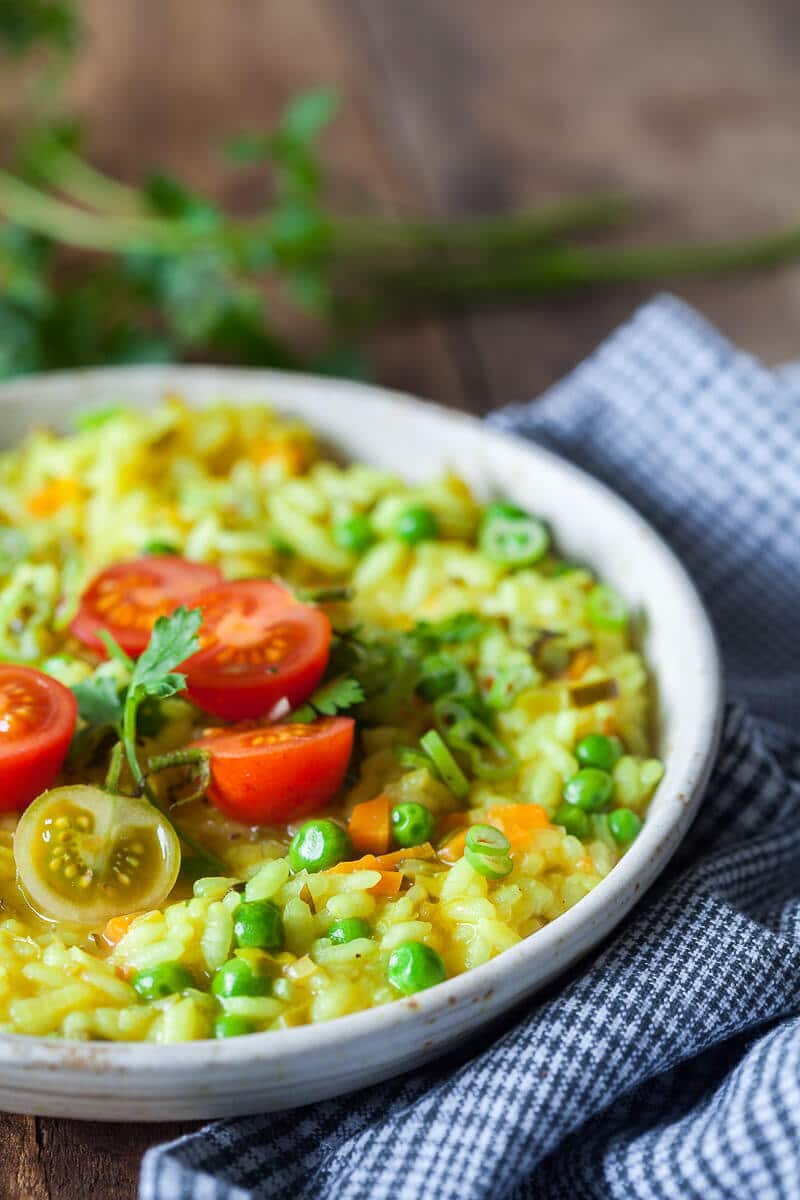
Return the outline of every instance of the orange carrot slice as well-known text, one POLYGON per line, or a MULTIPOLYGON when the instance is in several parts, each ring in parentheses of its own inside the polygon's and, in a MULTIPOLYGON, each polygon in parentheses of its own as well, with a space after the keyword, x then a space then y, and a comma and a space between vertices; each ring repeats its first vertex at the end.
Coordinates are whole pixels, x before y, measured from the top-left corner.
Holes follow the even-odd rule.
POLYGON ((505 834, 514 850, 525 850, 530 843, 532 834, 539 829, 547 828, 550 824, 546 811, 540 805, 534 804, 493 805, 488 811, 488 820, 505 834))
POLYGON ((404 877, 401 872, 389 871, 382 871, 380 880, 368 890, 375 895, 396 895, 400 890, 404 877))
POLYGON ((405 848, 389 853, 378 856, 376 860, 382 870, 390 870, 402 862, 410 859, 423 860, 429 860, 435 857, 435 851, 432 845, 426 842, 413 847, 405 848))
POLYGON ((102 937, 113 946, 122 940, 129 930, 136 915, 135 913, 115 916, 109 919, 104 929, 102 937))
POLYGON ((379 871, 381 879, 367 890, 376 895, 392 895, 399 891, 403 878, 402 873, 392 869, 402 862, 411 859, 432 859, 436 852, 428 842, 415 847, 407 848, 383 855, 366 854, 357 860, 341 862, 328 869, 326 873, 333 874, 347 874, 363 870, 379 871))
POLYGON ((596 656, 591 650, 583 649, 576 653, 570 664, 567 673, 567 677, 571 680, 575 680, 580 679, 583 675, 596 661, 596 656))
POLYGON ((348 824, 348 830, 355 850, 361 853, 383 854, 388 852, 391 840, 390 818, 391 814, 391 803, 388 795, 382 794, 373 799, 356 805, 353 809, 348 824))
POLYGON ((455 831, 463 828, 469 824, 470 818, 470 814, 465 811, 456 811, 443 814, 438 820, 440 830, 445 833, 455 831))
POLYGON ((77 498, 81 490, 80 485, 76 480, 69 478, 61 478, 53 480, 32 495, 28 501, 28 508, 33 517, 44 518, 54 515, 66 504, 77 498))
POLYGON ((449 839, 439 848, 438 853, 439 859, 451 865, 463 857, 464 850, 466 842, 467 829, 462 829, 449 839))

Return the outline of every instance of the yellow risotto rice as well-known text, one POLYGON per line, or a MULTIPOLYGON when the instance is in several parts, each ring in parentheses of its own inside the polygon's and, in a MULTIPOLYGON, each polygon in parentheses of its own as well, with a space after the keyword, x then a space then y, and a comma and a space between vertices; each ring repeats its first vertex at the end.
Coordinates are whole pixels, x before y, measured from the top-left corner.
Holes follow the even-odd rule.
MULTIPOLYGON (((229 579, 277 575, 296 588, 348 583, 352 598, 325 606, 335 628, 391 635, 468 612, 482 620, 473 638, 452 650, 486 691, 497 678, 521 673, 525 685, 494 716, 494 731, 518 767, 496 782, 470 775, 468 796, 458 800, 431 764, 401 761, 397 748, 415 746, 431 721, 425 705, 375 705, 358 721, 356 769, 329 813, 345 823, 355 804, 386 793, 393 804, 419 802, 436 816, 436 847, 446 846, 459 822, 492 823, 492 813, 510 804, 540 806, 544 819, 511 854, 512 868, 503 878, 489 879, 460 852, 401 861, 402 887, 392 896, 373 892, 381 873, 368 867, 341 874, 291 870, 286 848, 294 827, 253 827, 233 822, 202 797, 179 809, 183 828, 224 862, 227 875, 180 880, 163 907, 136 915, 119 939, 104 938, 103 923, 88 928, 49 920, 29 906, 17 882, 13 838, 17 813, 0 816, 0 1031, 84 1039, 181 1041, 215 1036, 221 1014, 242 1018, 238 1028, 261 1031, 323 1021, 398 998, 386 969, 394 949, 413 941, 436 950, 449 977, 485 962, 563 913, 610 871, 624 851, 606 812, 587 813, 581 838, 555 820, 566 784, 580 769, 576 745, 590 733, 620 739, 624 751, 612 766, 613 806, 643 816, 663 770, 650 754, 648 673, 627 621, 593 622, 586 600, 598 582, 588 568, 564 563, 552 548, 535 564, 516 569, 489 559, 476 542, 483 511, 460 478, 450 476, 414 488, 368 465, 339 466, 320 457, 311 433, 258 407, 215 406, 198 415, 172 397, 149 412, 113 411, 88 419, 69 437, 40 430, 0 458, 0 661, 29 663, 69 685, 122 669, 83 652, 67 629, 87 581, 109 564, 135 557, 149 541, 166 542, 187 558, 216 564, 229 579), (282 950, 237 949, 233 917, 242 899, 274 902, 280 912, 285 938, 282 950), (254 960, 271 981, 266 994, 219 996, 210 991, 215 974, 233 957, 254 960), (186 967, 193 983, 159 999, 145 999, 135 987, 136 975, 168 963, 186 967), (395 535, 399 515, 420 506, 435 518, 437 536, 411 544, 395 535), (374 541, 362 552, 344 548, 332 530, 356 515, 369 517, 374 541), (351 918, 366 921, 370 933, 338 945, 327 936, 333 922, 351 918)), ((146 757, 185 744, 203 720, 185 699, 164 701, 165 722, 142 749, 146 757)), ((104 772, 71 765, 60 781, 99 784, 104 772)))

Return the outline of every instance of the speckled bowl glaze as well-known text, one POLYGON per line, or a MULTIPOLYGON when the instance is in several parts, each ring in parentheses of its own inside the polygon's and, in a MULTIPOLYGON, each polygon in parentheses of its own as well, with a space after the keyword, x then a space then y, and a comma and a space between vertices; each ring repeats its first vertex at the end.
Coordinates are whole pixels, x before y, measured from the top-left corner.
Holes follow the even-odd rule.
POLYGON ((658 684, 659 748, 667 767, 640 836, 621 862, 588 896, 551 924, 487 964, 415 996, 325 1024, 216 1042, 206 1041, 178 1045, 83 1043, 10 1035, 0 1036, 0 1108, 12 1112, 109 1120, 152 1120, 205 1118, 291 1107, 350 1091, 400 1073, 437 1056, 489 1022, 502 1023, 503 1014, 564 971, 620 923, 668 862, 700 803, 717 745, 721 708, 720 664, 709 619, 684 569, 650 526, 621 499, 568 463, 524 441, 492 431, 473 418, 377 388, 340 381, 262 371, 151 367, 67 373, 26 379, 0 387, 0 439, 8 447, 35 424, 67 425, 73 409, 115 402, 148 408, 168 393, 178 393, 197 408, 221 398, 234 404, 262 400, 309 423, 343 455, 372 462, 412 480, 423 480, 454 466, 483 497, 501 493, 549 519, 566 554, 590 563, 647 615, 644 648, 658 684))

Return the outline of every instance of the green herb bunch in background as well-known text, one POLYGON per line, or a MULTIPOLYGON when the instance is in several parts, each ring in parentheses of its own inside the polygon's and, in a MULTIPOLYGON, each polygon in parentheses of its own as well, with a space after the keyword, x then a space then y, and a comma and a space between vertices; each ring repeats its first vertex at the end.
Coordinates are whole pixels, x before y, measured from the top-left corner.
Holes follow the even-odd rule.
MULTIPOLYGON (((13 159, 0 170, 0 377, 41 370, 106 363, 200 359, 258 366, 305 367, 351 374, 360 370, 360 358, 351 351, 361 333, 387 320, 426 312, 558 294, 585 287, 688 274, 773 266, 800 256, 800 229, 789 229, 756 239, 710 244, 621 247, 580 244, 579 235, 620 226, 635 214, 626 198, 599 195, 566 200, 542 209, 495 217, 437 222, 338 216, 325 207, 325 177, 317 150, 319 137, 336 114, 337 98, 326 89, 304 93, 291 102, 273 132, 234 138, 225 149, 231 170, 256 168, 269 172, 273 195, 268 210, 238 219, 170 174, 159 173, 137 189, 106 176, 82 156, 80 130, 74 122, 35 119, 17 140, 13 159), (311 315, 319 332, 319 352, 302 360, 294 340, 282 331, 288 323, 274 318, 276 308, 311 315)), ((76 7, 67 0, 0 0, 0 61, 34 52, 41 60, 43 88, 57 89, 81 36, 76 7)))

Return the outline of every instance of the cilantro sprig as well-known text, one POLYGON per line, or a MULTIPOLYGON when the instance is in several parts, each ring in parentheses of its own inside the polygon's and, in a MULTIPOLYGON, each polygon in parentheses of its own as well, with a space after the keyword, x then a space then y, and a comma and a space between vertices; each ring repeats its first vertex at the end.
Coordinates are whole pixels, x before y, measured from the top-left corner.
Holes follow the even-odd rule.
POLYGON ((289 718, 291 722, 310 723, 322 716, 330 717, 349 710, 361 703, 366 698, 361 685, 356 679, 349 677, 340 677, 331 680, 316 690, 305 704, 294 711, 289 718))
MULTIPOLYGON (((91 727, 114 727, 120 739, 113 751, 107 781, 109 787, 116 788, 119 780, 123 754, 137 789, 170 821, 182 841, 193 850, 199 868, 225 873, 225 865, 203 847, 176 823, 148 783, 137 752, 137 734, 144 707, 150 702, 167 699, 181 692, 186 684, 185 675, 176 669, 199 649, 198 631, 203 617, 200 610, 180 607, 173 614, 157 618, 147 646, 137 661, 131 660, 109 634, 105 640, 111 659, 129 673, 128 683, 121 685, 111 674, 101 675, 73 686, 81 718, 91 727)), ((181 765, 173 758, 161 766, 181 765)))
POLYGON ((187 678, 175 669, 199 649, 198 631, 202 620, 201 610, 180 607, 172 615, 159 617, 155 623, 148 645, 134 665, 124 702, 122 716, 122 739, 127 761, 137 785, 144 790, 146 786, 145 776, 138 759, 136 746, 137 716, 142 705, 149 696, 162 700, 177 694, 185 688, 187 678))

